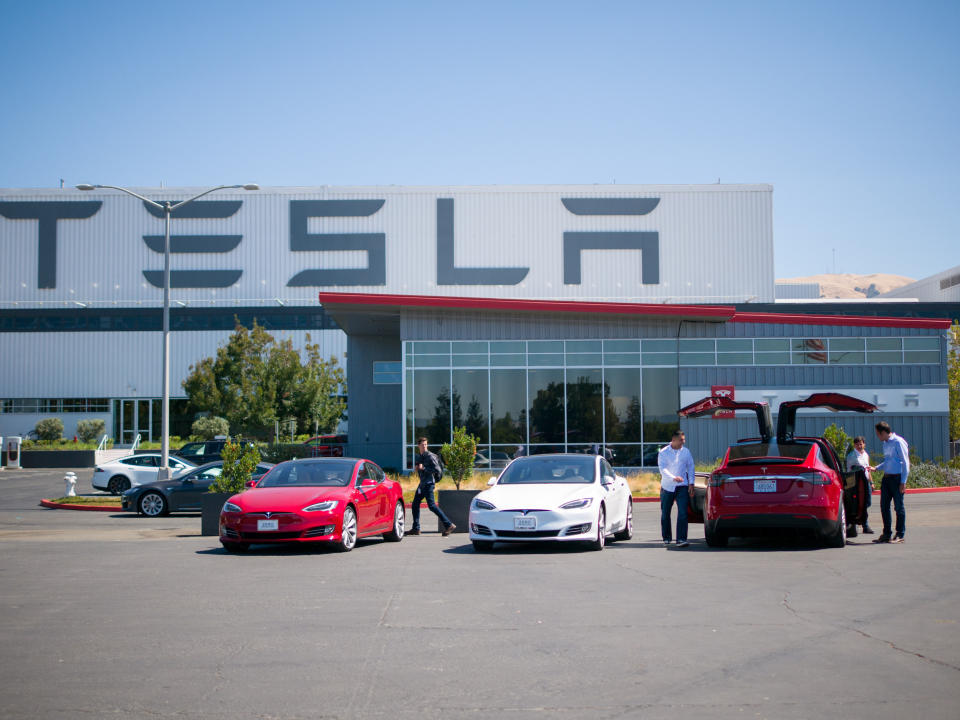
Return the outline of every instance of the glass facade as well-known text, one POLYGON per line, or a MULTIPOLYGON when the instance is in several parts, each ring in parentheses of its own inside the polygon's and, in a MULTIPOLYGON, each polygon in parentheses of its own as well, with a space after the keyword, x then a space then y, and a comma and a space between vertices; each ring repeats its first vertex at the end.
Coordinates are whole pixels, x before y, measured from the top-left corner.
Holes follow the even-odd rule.
POLYGON ((615 465, 656 465, 656 452, 679 422, 675 413, 679 396, 676 340, 596 340, 582 341, 534 340, 524 341, 405 342, 404 352, 405 443, 407 468, 411 466, 416 438, 425 436, 433 447, 449 441, 454 426, 463 426, 480 440, 478 451, 484 456, 502 462, 520 453, 581 452, 605 446, 615 465))
POLYGON ((603 447, 617 466, 655 466, 657 452, 678 425, 679 368, 701 366, 940 364, 941 350, 939 337, 767 338, 475 341, 405 341, 403 368, 390 367, 404 381, 406 468, 411 467, 416 438, 425 436, 434 448, 450 440, 453 426, 463 426, 480 440, 477 452, 500 461, 520 453, 579 452, 603 447))

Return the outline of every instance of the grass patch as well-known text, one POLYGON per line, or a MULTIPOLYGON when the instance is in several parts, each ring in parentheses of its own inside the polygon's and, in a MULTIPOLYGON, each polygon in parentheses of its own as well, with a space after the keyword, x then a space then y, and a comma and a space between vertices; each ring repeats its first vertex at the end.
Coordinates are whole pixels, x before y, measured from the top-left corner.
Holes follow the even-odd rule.
POLYGON ((64 504, 85 505, 116 505, 118 508, 121 507, 121 500, 120 496, 79 496, 71 497, 66 496, 52 499, 51 502, 64 504))

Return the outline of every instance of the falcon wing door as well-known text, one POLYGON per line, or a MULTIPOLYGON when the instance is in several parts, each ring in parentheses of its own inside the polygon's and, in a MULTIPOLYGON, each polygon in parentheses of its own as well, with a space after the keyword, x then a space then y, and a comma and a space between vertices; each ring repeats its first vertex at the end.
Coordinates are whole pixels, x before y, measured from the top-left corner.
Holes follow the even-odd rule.
POLYGON ((822 407, 834 412, 844 411, 866 413, 872 413, 878 410, 877 406, 857 398, 838 393, 814 393, 804 400, 782 402, 779 407, 777 429, 777 438, 778 442, 793 440, 795 433, 796 413, 799 408, 805 408, 822 407))
POLYGON ((754 412, 757 417, 761 441, 765 443, 771 439, 773 427, 769 405, 765 402, 739 402, 732 400, 728 397, 710 396, 682 408, 678 412, 679 416, 692 418, 713 415, 716 411, 731 410, 749 410, 754 412))

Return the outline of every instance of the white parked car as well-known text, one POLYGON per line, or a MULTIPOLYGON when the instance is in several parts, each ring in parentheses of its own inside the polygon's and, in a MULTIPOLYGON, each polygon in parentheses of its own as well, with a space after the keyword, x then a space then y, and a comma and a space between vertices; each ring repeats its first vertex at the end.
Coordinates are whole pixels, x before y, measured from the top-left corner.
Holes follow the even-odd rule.
MULTIPOLYGON (((160 465, 161 453, 141 453, 127 456, 95 466, 91 485, 96 489, 107 490, 115 495, 120 494, 134 486, 156 481, 160 465)), ((193 463, 170 455, 168 460, 172 478, 177 477, 196 467, 193 463)))
POLYGON ((491 549, 495 542, 587 542, 594 550, 602 550, 609 535, 618 541, 632 538, 632 496, 625 478, 615 473, 607 460, 600 456, 577 454, 547 454, 521 457, 512 461, 498 478, 491 479, 491 488, 478 494, 471 504, 469 516, 469 534, 475 550, 482 551, 491 549))

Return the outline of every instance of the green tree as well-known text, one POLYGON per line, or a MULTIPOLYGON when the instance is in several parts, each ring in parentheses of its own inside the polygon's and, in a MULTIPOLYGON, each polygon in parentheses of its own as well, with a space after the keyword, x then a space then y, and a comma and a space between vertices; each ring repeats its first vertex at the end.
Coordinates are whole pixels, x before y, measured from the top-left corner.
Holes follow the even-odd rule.
POLYGON ((823 436, 831 445, 842 467, 846 468, 846 457, 849 451, 852 447, 852 438, 845 431, 843 427, 834 423, 827 427, 823 432, 823 436))
POLYGON ((948 357, 948 369, 947 373, 948 379, 949 407, 949 435, 951 440, 960 439, 960 324, 955 322, 950 329, 950 345, 948 357))
POLYGON ((255 321, 250 330, 238 323, 226 345, 219 348, 215 357, 204 359, 192 367, 190 374, 183 383, 192 412, 209 412, 225 418, 234 432, 261 437, 269 433, 275 420, 284 421, 294 420, 303 432, 312 431, 315 425, 320 433, 333 432, 344 411, 345 376, 336 359, 322 360, 318 344, 311 344, 309 335, 302 355, 294 349, 291 340, 277 341, 255 321))
POLYGON ((229 435, 229 423, 225 418, 213 415, 199 418, 191 425, 191 434, 201 440, 210 440, 219 435, 229 435))
POLYGON ((62 421, 58 418, 47 418, 36 422, 35 429, 39 440, 49 442, 59 442, 62 438, 64 426, 62 421))
POLYGON ((102 419, 86 419, 78 422, 77 427, 77 435, 81 442, 88 443, 96 441, 105 431, 105 421, 102 419))
POLYGON ((221 452, 223 463, 222 472, 210 485, 210 492, 228 492, 236 494, 244 491, 247 483, 252 477, 253 471, 261 459, 260 452, 254 444, 228 441, 221 452))
POLYGON ((454 427, 452 442, 443 444, 441 448, 441 455, 445 463, 447 471, 451 476, 458 491, 462 482, 465 478, 472 474, 474 459, 476 454, 477 438, 467 432, 466 428, 462 426, 454 427))

